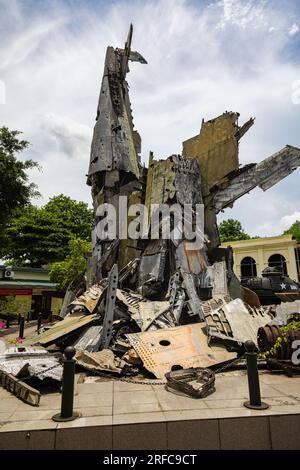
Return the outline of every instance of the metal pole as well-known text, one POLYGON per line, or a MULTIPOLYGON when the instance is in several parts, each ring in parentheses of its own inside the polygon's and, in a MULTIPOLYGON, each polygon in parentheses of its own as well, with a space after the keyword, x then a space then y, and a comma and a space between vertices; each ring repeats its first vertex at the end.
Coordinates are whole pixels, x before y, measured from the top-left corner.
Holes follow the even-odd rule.
POLYGON ((19 312, 18 317, 18 325, 20 325, 21 318, 21 314, 19 312))
POLYGON ((19 330, 19 338, 24 339, 24 328, 25 320, 24 316, 22 316, 20 317, 19 330))
POLYGON ((48 319, 49 323, 52 323, 53 319, 53 312, 51 311, 50 310, 48 319))
POLYGON ((257 356, 256 347, 253 341, 245 341, 247 368, 249 395, 250 400, 245 402, 244 401, 244 406, 251 409, 256 409, 260 410, 269 408, 269 405, 261 401, 259 378, 257 362, 257 356))
POLYGON ((60 413, 53 416, 52 419, 55 421, 61 422, 74 420, 75 418, 79 417, 79 413, 73 412, 74 388, 75 366, 75 361, 73 358, 76 352, 74 347, 70 346, 66 348, 64 353, 65 357, 63 360, 63 371, 62 388, 61 411, 60 413))
POLYGON ((6 323, 6 327, 7 329, 10 328, 10 316, 11 315, 7 314, 6 323))
POLYGON ((38 314, 37 327, 37 331, 39 335, 41 327, 42 321, 42 313, 40 313, 38 314))
POLYGON ((31 311, 28 311, 27 316, 27 320, 26 318, 27 323, 29 323, 31 319, 31 311))

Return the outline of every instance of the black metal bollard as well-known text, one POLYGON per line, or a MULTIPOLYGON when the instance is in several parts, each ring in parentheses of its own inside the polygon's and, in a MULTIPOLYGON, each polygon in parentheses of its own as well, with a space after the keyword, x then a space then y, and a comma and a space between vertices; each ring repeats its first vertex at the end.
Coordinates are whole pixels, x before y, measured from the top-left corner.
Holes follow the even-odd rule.
POLYGON ((53 319, 53 312, 51 311, 50 310, 48 319, 49 323, 52 323, 53 319))
POLYGON ((79 413, 73 412, 74 388, 75 366, 75 361, 73 358, 76 352, 74 347, 70 346, 65 349, 64 353, 65 357, 63 361, 63 370, 62 389, 61 408, 61 412, 53 416, 52 419, 55 421, 61 422, 74 420, 75 418, 79 417, 79 413))
POLYGON ((21 314, 18 314, 18 325, 20 325, 21 318, 21 314))
POLYGON ((30 322, 31 318, 31 311, 28 311, 26 320, 28 324, 30 322))
POLYGON ((256 409, 261 410, 269 408, 269 405, 261 401, 259 378, 257 362, 257 356, 256 347, 253 341, 245 341, 247 368, 248 379, 249 393, 249 401, 244 402, 244 406, 251 409, 256 409))
POLYGON ((7 314, 6 323, 6 327, 7 329, 10 328, 10 316, 11 315, 7 314))
POLYGON ((42 313, 40 313, 38 314, 37 325, 37 331, 39 335, 41 327, 42 321, 42 313))
POLYGON ((24 339, 24 328, 25 320, 24 316, 22 316, 20 317, 19 330, 19 338, 24 339))

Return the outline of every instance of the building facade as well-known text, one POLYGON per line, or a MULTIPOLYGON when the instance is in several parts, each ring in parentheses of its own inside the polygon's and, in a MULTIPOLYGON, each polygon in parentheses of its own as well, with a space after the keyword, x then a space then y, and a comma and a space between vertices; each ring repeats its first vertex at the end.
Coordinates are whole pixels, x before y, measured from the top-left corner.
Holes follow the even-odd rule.
POLYGON ((234 264, 234 271, 239 278, 246 278, 256 276, 261 276, 263 270, 268 266, 278 267, 284 273, 297 282, 300 280, 299 273, 300 275, 299 255, 300 249, 296 242, 291 235, 282 235, 284 236, 269 237, 222 243, 222 247, 232 246, 233 250, 234 264))
POLYGON ((55 285, 49 280, 49 270, 41 268, 17 267, 0 266, 0 301, 8 298, 13 300, 12 304, 15 311, 10 313, 26 313, 31 310, 35 318, 40 311, 45 317, 51 311, 57 315, 60 311, 64 294, 57 292, 55 285))

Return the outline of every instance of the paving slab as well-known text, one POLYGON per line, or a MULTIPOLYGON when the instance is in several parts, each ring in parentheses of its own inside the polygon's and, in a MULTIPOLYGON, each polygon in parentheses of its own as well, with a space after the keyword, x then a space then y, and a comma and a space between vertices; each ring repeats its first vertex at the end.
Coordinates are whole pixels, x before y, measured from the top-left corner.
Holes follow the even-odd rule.
POLYGON ((2 446, 9 441, 9 449, 15 444, 15 448, 48 448, 67 449, 71 448, 86 449, 135 449, 139 448, 166 449, 206 449, 259 449, 300 447, 300 440, 290 436, 293 430, 283 431, 295 425, 295 430, 299 428, 300 412, 300 377, 290 378, 269 373, 260 373, 260 381, 263 400, 270 404, 267 410, 251 410, 243 406, 243 402, 248 398, 248 389, 247 376, 244 371, 221 373, 216 379, 216 392, 203 399, 196 399, 168 391, 164 385, 132 383, 116 380, 97 381, 89 376, 86 384, 77 374, 74 401, 74 410, 80 412, 81 417, 73 421, 58 424, 50 418, 60 409, 61 397, 60 392, 42 394, 40 407, 32 407, 18 399, 6 390, 1 389, 0 410, 0 432, 3 437, 2 446), (250 429, 247 439, 240 434, 250 429), (38 432, 43 433, 38 440, 38 432))

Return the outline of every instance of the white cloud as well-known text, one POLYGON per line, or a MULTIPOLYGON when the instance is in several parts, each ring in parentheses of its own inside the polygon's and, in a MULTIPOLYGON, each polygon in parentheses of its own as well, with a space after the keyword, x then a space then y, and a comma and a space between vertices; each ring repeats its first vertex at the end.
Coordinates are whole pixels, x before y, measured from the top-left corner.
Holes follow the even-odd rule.
POLYGON ((92 129, 73 120, 67 117, 51 113, 38 117, 38 122, 42 130, 46 133, 45 138, 52 137, 58 145, 59 148, 62 153, 69 157, 85 159, 89 152, 90 143, 92 138, 92 129))
POLYGON ((292 36, 296 35, 300 30, 299 25, 296 23, 294 23, 291 27, 289 31, 289 35, 292 36))
POLYGON ((251 0, 247 1, 233 0, 221 0, 220 4, 223 6, 223 14, 220 21, 219 26, 223 28, 228 24, 231 24, 242 28, 246 28, 249 24, 253 27, 254 22, 258 23, 265 24, 264 7, 266 2, 261 0, 255 3, 251 0))
MULTIPOLYGON (((202 118, 209 119, 229 110, 241 111, 241 122, 256 115, 255 125, 243 139, 240 148, 240 160, 242 164, 263 159, 288 144, 299 146, 299 119, 300 107, 291 103, 292 84, 300 78, 300 65, 284 55, 285 48, 292 47, 295 36, 287 35, 295 21, 294 10, 279 2, 256 0, 218 0, 207 2, 194 2, 187 0, 135 0, 98 3, 80 1, 46 0, 40 3, 32 1, 0 0, 6 4, 6 14, 0 18, 0 37, 2 46, 0 54, 0 79, 6 84, 6 105, 0 107, 1 123, 22 130, 32 145, 25 155, 39 161, 44 173, 32 172, 32 177, 39 185, 45 201, 48 197, 61 192, 90 203, 89 189, 85 184, 85 175, 88 169, 91 134, 94 123, 105 53, 107 45, 123 47, 131 20, 134 26, 133 48, 139 50, 148 61, 148 65, 131 64, 128 78, 135 124, 142 137, 142 158, 146 163, 151 149, 159 159, 181 151, 181 142, 199 132, 202 118)), ((259 190, 241 199, 232 210, 226 210, 224 216, 239 218, 250 234, 280 234, 282 218, 299 210, 298 202, 300 197, 299 172, 266 193, 259 190)))
POLYGON ((300 211, 296 211, 292 214, 288 215, 286 215, 281 218, 279 223, 282 230, 283 231, 284 231, 290 228, 296 221, 300 221, 300 211))

